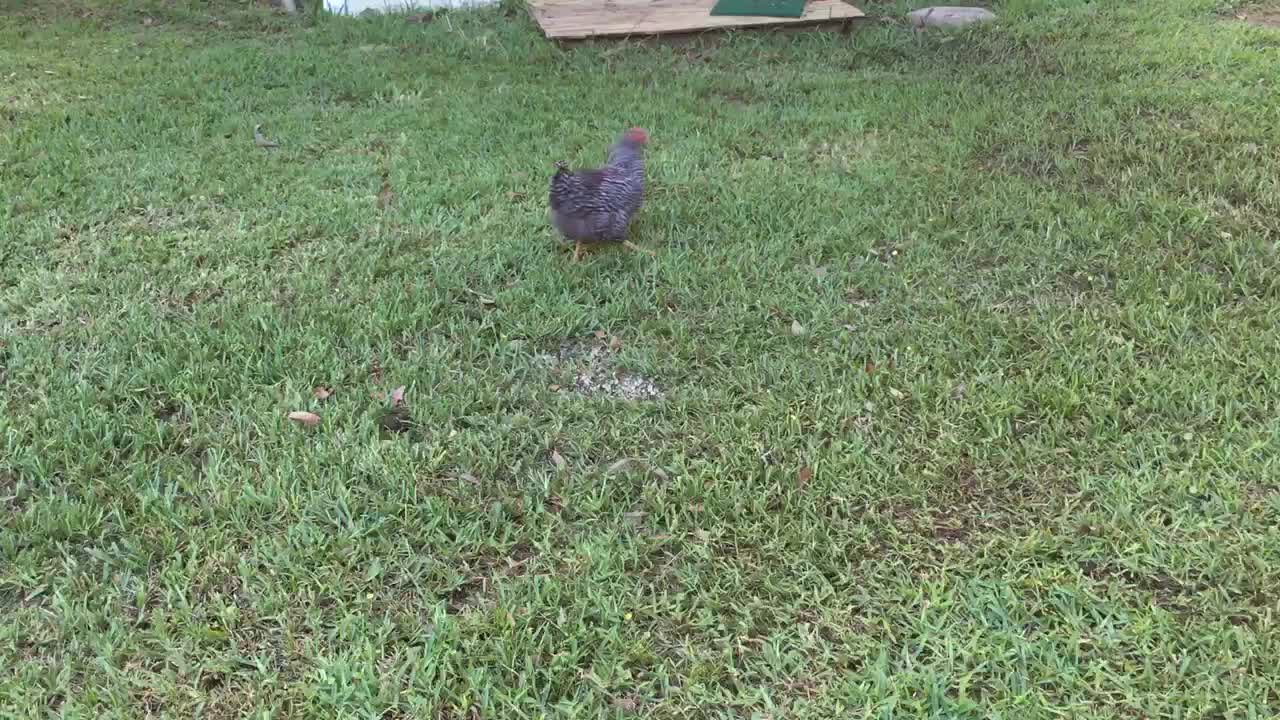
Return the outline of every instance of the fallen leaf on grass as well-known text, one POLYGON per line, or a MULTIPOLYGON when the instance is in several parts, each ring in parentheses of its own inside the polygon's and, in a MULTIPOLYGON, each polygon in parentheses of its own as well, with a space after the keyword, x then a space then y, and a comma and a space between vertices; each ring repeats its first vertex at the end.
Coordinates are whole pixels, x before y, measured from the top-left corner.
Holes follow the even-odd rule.
POLYGON ((873 362, 868 359, 865 363, 864 367, 864 371, 869 375, 874 374, 875 370, 875 366, 873 362))
POLYGON ((332 391, 326 387, 322 386, 317 386, 313 391, 313 396, 316 400, 323 401, 330 397, 332 395, 332 391))
POLYGON ((805 326, 797 320, 793 320, 791 327, 791 331, 792 335, 796 336, 800 336, 805 334, 806 330, 805 326))
POLYGON ((552 392, 557 392, 561 390, 561 386, 557 384, 553 384, 549 386, 549 390, 552 392))
POLYGON ((640 705, 636 699, 629 697, 613 698, 612 703, 613 707, 618 710, 624 712, 635 712, 640 705))
POLYGON ((393 407, 399 407, 403 402, 406 387, 405 386, 399 386, 390 393, 390 400, 393 407))
POLYGON ((306 411, 293 411, 288 414, 289 419, 302 425, 308 427, 313 427, 319 423, 320 417, 313 413, 306 411))
POLYGON ((496 299, 489 297, 469 288, 464 288, 464 291, 476 297, 482 306, 489 307, 496 307, 496 299))
POLYGON ((615 336, 610 338, 609 345, 609 349, 614 352, 618 352, 620 349, 622 344, 619 338, 615 336))
POLYGON ((803 466, 799 471, 797 475, 797 485, 800 487, 804 487, 811 478, 813 473, 812 469, 808 466, 803 466))
POLYGON ((640 461, 630 458, 623 458, 613 463, 606 469, 606 473, 610 475, 615 475, 624 472, 633 468, 640 464, 640 461))
POLYGON ((508 200, 514 202, 518 201, 523 200, 527 197, 526 193, 515 191, 511 191, 507 193, 508 200))
POLYGON ((395 195, 392 190, 386 175, 384 173, 382 180, 376 203, 378 209, 385 210, 394 202, 395 195))
POLYGON ((558 469, 565 469, 567 466, 567 462, 557 450, 552 449, 550 453, 549 458, 553 465, 558 469))
POLYGON ((654 466, 647 461, 639 458, 624 458, 611 463, 605 471, 607 475, 616 475, 627 472, 636 471, 645 471, 662 481, 667 481, 669 478, 668 474, 660 468, 654 466))
POLYGON ((903 392, 895 388, 889 387, 889 393, 893 398, 898 399, 902 399, 906 396, 903 392))
POLYGON ((279 147, 278 143, 274 142, 261 133, 261 125, 255 125, 253 133, 255 145, 262 148, 267 148, 267 149, 279 147))
POLYGON ((602 340, 607 337, 607 333, 603 330, 596 330, 593 334, 596 339, 602 340))

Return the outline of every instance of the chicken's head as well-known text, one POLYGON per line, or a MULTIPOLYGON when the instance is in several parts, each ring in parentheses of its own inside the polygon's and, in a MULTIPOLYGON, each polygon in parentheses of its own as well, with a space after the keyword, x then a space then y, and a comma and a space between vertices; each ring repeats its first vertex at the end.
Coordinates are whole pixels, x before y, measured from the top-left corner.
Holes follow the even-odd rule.
POLYGON ((647 144, 647 133, 644 129, 637 127, 633 127, 624 132, 623 136, 623 140, 628 143, 637 146, 647 144))

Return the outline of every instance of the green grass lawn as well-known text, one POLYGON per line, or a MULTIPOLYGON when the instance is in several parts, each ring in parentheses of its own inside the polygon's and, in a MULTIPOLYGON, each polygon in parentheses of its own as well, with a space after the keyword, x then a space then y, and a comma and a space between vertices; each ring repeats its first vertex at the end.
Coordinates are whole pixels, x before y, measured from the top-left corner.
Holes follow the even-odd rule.
POLYGON ((1255 27, 1215 0, 1006 0, 997 25, 957 35, 915 37, 900 20, 908 4, 867 3, 874 20, 852 35, 740 33, 676 45, 606 44, 562 50, 544 41, 523 14, 495 8, 419 22, 282 17, 245 2, 9 2, 0 18, 0 716, 232 718, 1005 718, 1270 718, 1280 710, 1280 29, 1255 27), (658 256, 607 248, 574 265, 546 223, 546 182, 556 160, 595 164, 618 132, 633 123, 649 129, 649 199, 632 239, 658 256), (281 147, 255 146, 254 125, 281 147), (378 202, 384 175, 395 199, 378 202))

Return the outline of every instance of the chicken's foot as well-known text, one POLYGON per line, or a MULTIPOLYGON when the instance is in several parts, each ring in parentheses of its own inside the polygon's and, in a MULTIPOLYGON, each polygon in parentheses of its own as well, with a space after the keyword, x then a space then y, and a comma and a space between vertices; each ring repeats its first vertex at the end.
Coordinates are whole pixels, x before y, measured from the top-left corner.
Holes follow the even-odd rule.
POLYGON ((645 253, 656 258, 656 252, 645 248, 640 247, 629 241, 624 240, 623 242, 624 246, 631 250, 645 253))

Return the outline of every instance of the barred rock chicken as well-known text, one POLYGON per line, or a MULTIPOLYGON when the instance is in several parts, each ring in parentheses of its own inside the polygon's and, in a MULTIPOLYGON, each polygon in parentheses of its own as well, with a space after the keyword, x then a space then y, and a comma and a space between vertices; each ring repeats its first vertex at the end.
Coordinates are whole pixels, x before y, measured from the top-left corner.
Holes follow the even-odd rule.
POLYGON ((606 165, 598 169, 570 171, 564 163, 556 162, 556 172, 550 181, 549 201, 551 222, 564 238, 575 243, 574 262, 581 258, 584 243, 618 242, 631 249, 651 253, 632 244, 625 236, 631 220, 643 203, 644 175, 643 147, 647 141, 647 133, 641 128, 631 128, 610 148, 606 165))

